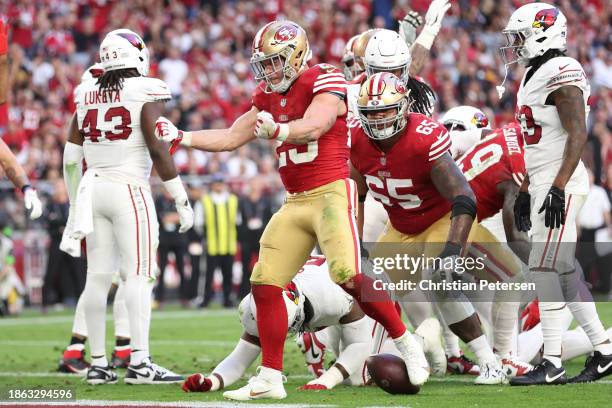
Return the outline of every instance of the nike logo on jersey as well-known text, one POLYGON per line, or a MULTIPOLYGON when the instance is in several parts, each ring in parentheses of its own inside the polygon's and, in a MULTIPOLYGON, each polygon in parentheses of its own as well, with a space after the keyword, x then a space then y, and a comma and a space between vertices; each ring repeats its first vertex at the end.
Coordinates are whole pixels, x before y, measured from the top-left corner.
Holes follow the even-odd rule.
POLYGON ((565 69, 565 68, 569 66, 569 64, 567 64, 563 66, 559 66, 559 70, 561 71, 565 69))
POLYGON ((313 358, 316 359, 320 356, 320 353, 315 353, 314 348, 311 348, 311 353, 313 358))
POLYGON ((610 363, 603 367, 602 367, 599 365, 598 364, 597 370, 599 374, 601 374, 608 370, 611 366, 612 368, 612 362, 610 362, 610 363))
POLYGON ((547 373, 545 379, 547 383, 550 383, 556 380, 565 374, 565 371, 562 371, 562 372, 551 378, 547 373))

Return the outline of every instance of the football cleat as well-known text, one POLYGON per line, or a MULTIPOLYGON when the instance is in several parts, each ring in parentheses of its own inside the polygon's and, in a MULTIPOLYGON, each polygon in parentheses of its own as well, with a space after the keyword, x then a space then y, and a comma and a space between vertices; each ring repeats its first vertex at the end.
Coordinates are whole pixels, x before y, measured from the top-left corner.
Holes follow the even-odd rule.
POLYGON ((569 383, 582 383, 595 381, 612 374, 612 355, 602 355, 600 351, 595 351, 592 356, 588 357, 585 363, 584 369, 576 376, 569 379, 569 383))
POLYGON ((434 318, 425 319, 414 332, 423 338, 423 349, 429 359, 433 374, 437 376, 445 376, 447 365, 447 361, 444 349, 441 342, 441 327, 439 321, 434 318))
POLYGON ((394 340, 396 347, 400 352, 402 358, 406 364, 407 372, 411 382, 414 385, 423 385, 427 380, 430 373, 429 366, 421 345, 417 341, 412 334, 406 331, 404 335, 394 340))
POLYGON ((501 359, 502 368, 507 377, 511 378, 512 377, 522 376, 534 369, 532 365, 510 357, 501 359))
POLYGON ((306 384, 299 388, 299 390, 308 391, 317 391, 328 390, 328 389, 325 385, 321 384, 315 384, 317 383, 313 384, 306 384))
POLYGON ((257 399, 284 399, 287 395, 283 385, 286 381, 286 377, 279 372, 265 367, 257 367, 257 375, 249 379, 248 383, 244 386, 236 390, 223 392, 223 397, 232 400, 241 401, 245 401, 257 399))
POLYGON ((517 386, 540 385, 560 385, 568 383, 565 369, 563 367, 557 368, 548 359, 543 359, 541 363, 535 366, 531 371, 524 375, 519 377, 510 378, 510 385, 517 386))
POLYGON ((461 353, 460 357, 453 356, 447 357, 447 371, 453 374, 457 374, 480 375, 480 367, 473 361, 461 353))
POLYGON ((90 364, 84 360, 85 350, 65 350, 62 357, 59 362, 58 371, 68 373, 72 373, 83 376, 87 375, 88 369, 90 364))
POLYGON ((114 349, 111 358, 110 366, 115 369, 122 368, 128 368, 130 361, 131 350, 132 349, 128 348, 124 350, 114 349))
POLYGON ((149 359, 147 359, 137 366, 129 365, 126 372, 124 380, 125 384, 166 384, 179 383, 183 382, 184 377, 156 364, 152 363, 149 359))
POLYGON ((480 369, 480 373, 474 382, 477 385, 492 385, 503 384, 507 383, 507 378, 503 371, 501 366, 496 362, 494 363, 485 363, 480 369))
POLYGON ((319 378, 325 371, 323 365, 326 346, 317 338, 315 333, 304 332, 297 335, 296 342, 299 348, 304 355, 307 367, 309 371, 315 378, 319 378))
POLYGON ((90 366, 87 372, 86 380, 88 384, 93 385, 109 384, 113 384, 117 383, 117 375, 113 372, 109 366, 105 367, 95 366, 90 366))

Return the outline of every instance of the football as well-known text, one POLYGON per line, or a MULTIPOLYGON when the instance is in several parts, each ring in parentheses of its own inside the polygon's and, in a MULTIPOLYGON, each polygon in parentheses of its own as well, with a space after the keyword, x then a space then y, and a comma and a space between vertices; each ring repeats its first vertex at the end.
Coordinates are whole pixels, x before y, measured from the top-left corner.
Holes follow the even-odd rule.
POLYGON ((410 381, 404 361, 400 357, 390 354, 377 354, 369 357, 366 362, 369 374, 375 383, 382 389, 388 393, 393 394, 417 394, 420 390, 420 386, 413 385, 410 381))

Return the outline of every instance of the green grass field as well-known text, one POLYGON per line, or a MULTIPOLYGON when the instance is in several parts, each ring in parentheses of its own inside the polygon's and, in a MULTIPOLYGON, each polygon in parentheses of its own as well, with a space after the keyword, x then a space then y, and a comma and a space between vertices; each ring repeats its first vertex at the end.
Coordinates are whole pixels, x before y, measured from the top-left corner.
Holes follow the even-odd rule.
MULTIPOLYGON (((296 406, 320 405, 337 406, 389 406, 432 407, 444 406, 465 407, 524 407, 592 407, 609 406, 612 395, 612 379, 595 384, 546 387, 475 386, 471 382, 473 378, 462 376, 447 376, 441 379, 434 378, 424 386, 417 396, 392 396, 375 387, 355 387, 339 386, 331 391, 314 393, 296 390, 309 380, 303 359, 294 342, 287 340, 285 368, 288 379, 286 386, 289 396, 280 403, 296 406)), ((109 400, 138 401, 183 402, 186 406, 206 403, 210 406, 238 406, 238 404, 224 402, 221 393, 183 393, 178 385, 154 386, 129 386, 122 383, 123 372, 119 372, 120 381, 117 385, 89 386, 78 377, 56 373, 58 359, 70 336, 72 316, 66 312, 44 316, 31 312, 21 318, 0 320, 0 391, 10 388, 74 388, 77 400, 109 400)), ((188 311, 154 311, 151 333, 151 352, 158 363, 180 373, 209 372, 233 347, 241 331, 236 310, 188 311)), ((612 324, 612 303, 600 303, 598 309, 607 327, 612 324)), ((581 358, 565 364, 572 376, 579 371, 585 359, 581 358)), ((108 354, 112 349, 112 322, 109 314, 108 335, 108 354)), ((242 384, 256 370, 254 365, 249 371, 242 384)))

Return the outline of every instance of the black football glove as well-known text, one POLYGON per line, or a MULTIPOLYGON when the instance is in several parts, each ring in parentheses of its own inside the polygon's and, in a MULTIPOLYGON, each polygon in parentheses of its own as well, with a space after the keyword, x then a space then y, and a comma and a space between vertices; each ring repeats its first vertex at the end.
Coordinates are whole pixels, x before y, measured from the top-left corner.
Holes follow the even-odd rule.
POLYGON ((519 231, 526 232, 530 230, 532 224, 530 218, 531 207, 530 206, 531 202, 531 198, 529 192, 519 192, 515 200, 514 206, 514 210, 515 224, 519 231))
POLYGON ((552 185, 538 213, 539 214, 545 211, 545 226, 552 229, 555 228, 560 228, 565 222, 565 196, 564 191, 552 185))

